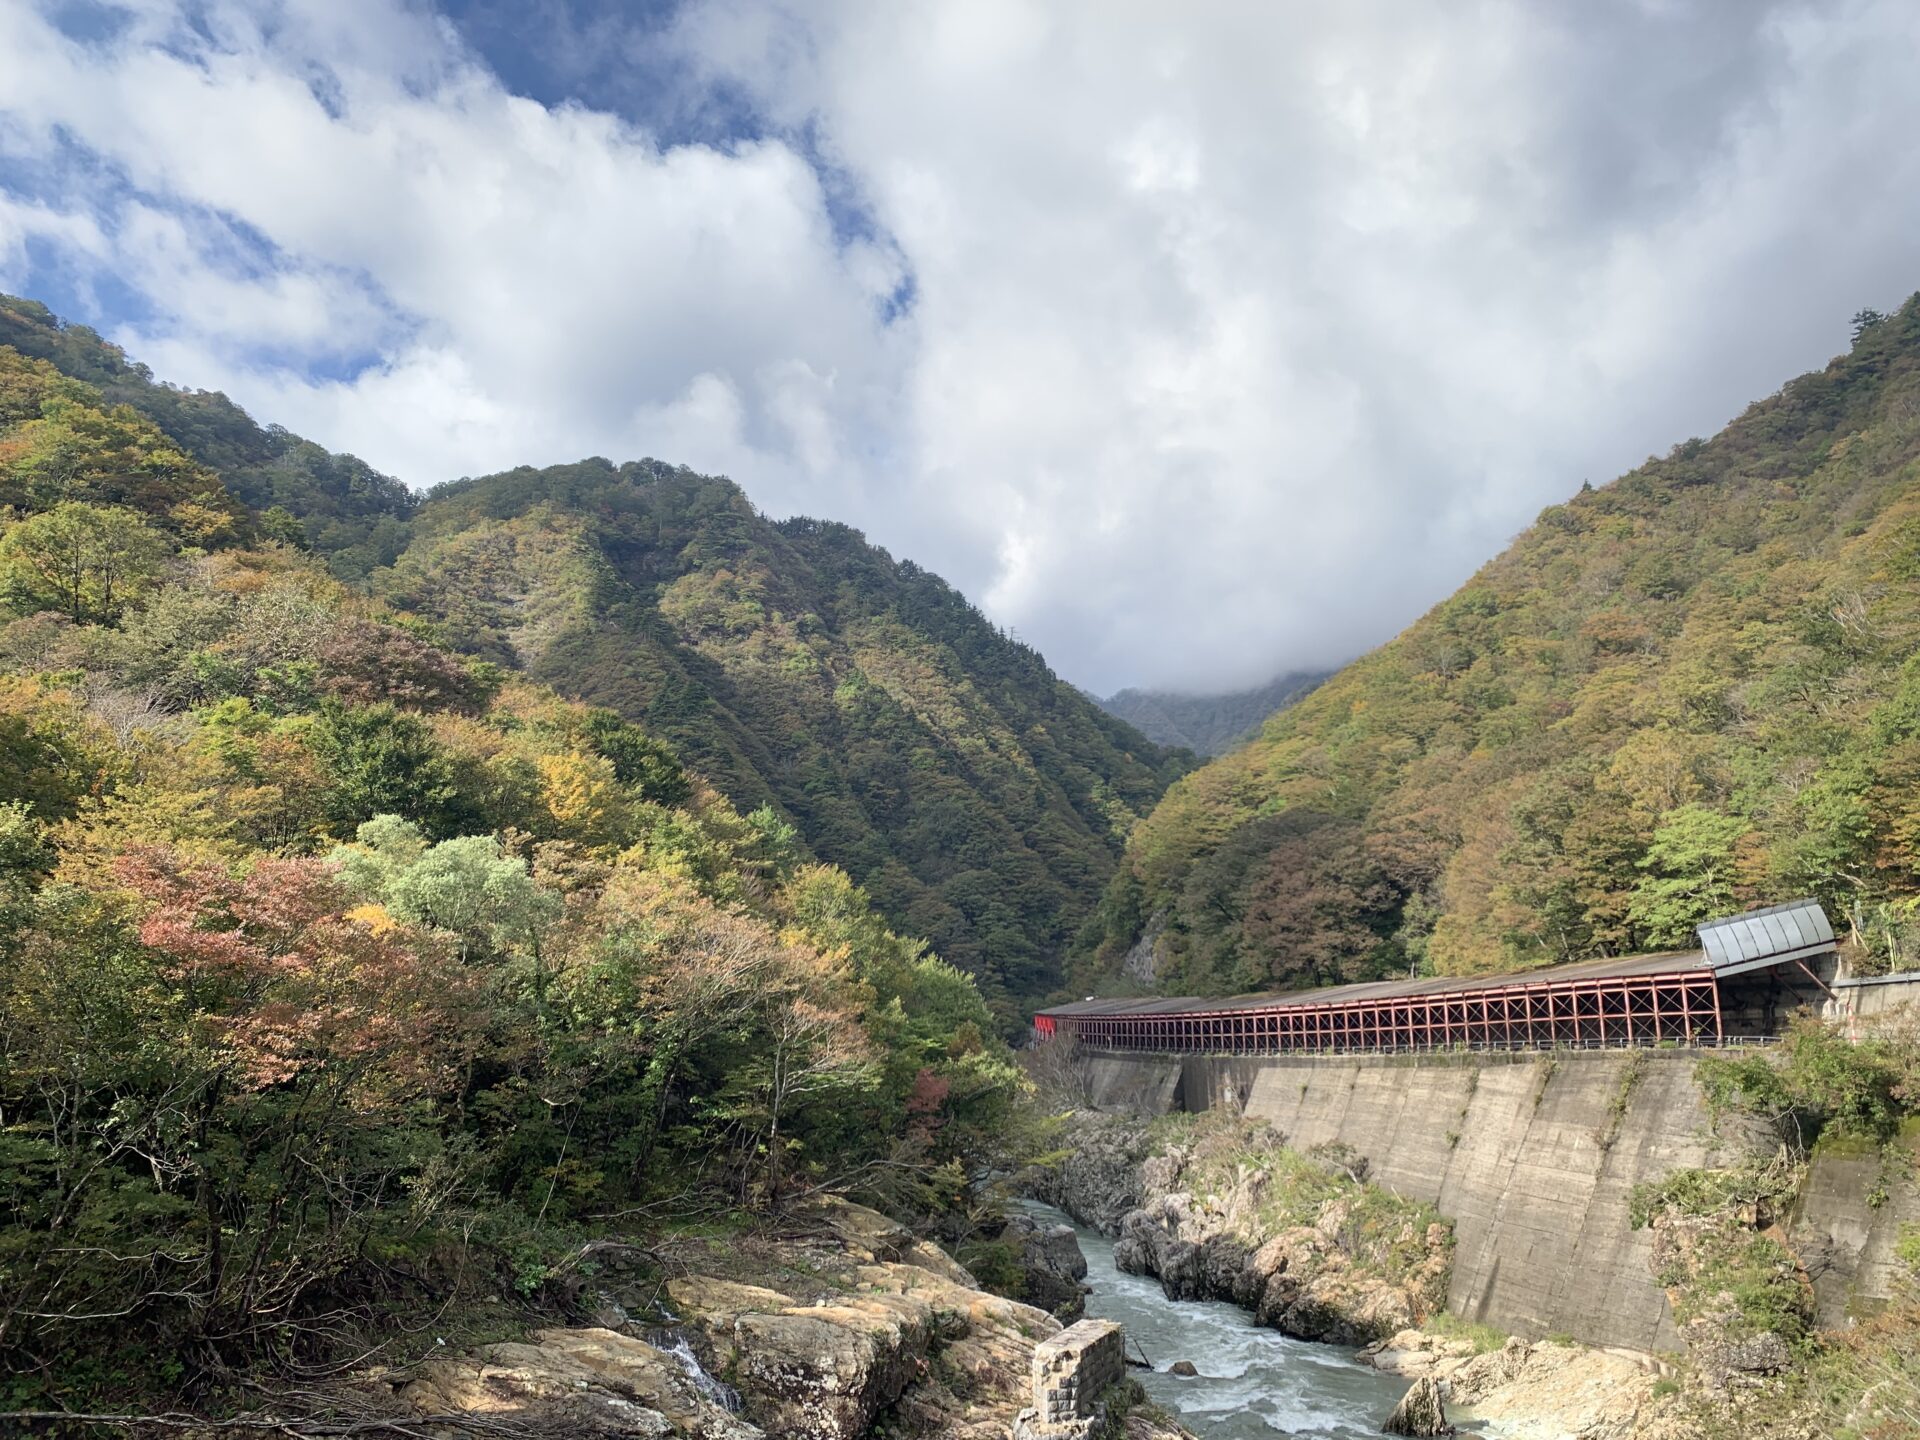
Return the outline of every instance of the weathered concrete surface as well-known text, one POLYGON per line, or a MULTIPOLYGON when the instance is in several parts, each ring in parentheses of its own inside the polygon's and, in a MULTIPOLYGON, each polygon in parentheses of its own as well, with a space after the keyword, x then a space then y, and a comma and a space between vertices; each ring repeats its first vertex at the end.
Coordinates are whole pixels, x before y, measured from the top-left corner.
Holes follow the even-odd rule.
POLYGON ((1841 979, 1833 983, 1839 1002, 1826 1008, 1830 1017, 1857 1022, 1885 1017, 1910 1005, 1920 1012, 1920 973, 1903 973, 1889 976, 1841 979))
POLYGON ((1166 1114, 1184 1108, 1181 1097, 1182 1063, 1178 1058, 1151 1056, 1108 1056, 1091 1053, 1084 1058, 1090 1095, 1096 1109, 1152 1115, 1166 1114))
POLYGON ((1893 1255, 1902 1226, 1920 1223, 1920 1189, 1902 1180, 1902 1173, 1920 1173, 1920 1128, 1911 1122, 1890 1150, 1905 1149, 1906 1160, 1884 1157, 1878 1147, 1817 1146, 1790 1228, 1791 1243, 1813 1279, 1819 1325, 1835 1330, 1882 1307, 1905 1268, 1893 1255))
MULTIPOLYGON (((1448 1305, 1453 1312, 1531 1338, 1564 1333, 1589 1344, 1652 1351, 1680 1348, 1664 1295, 1650 1276, 1650 1237, 1629 1227, 1626 1202, 1633 1186, 1683 1167, 1732 1163, 1759 1141, 1745 1126, 1717 1136, 1694 1080, 1692 1054, 1656 1051, 1507 1056, 1350 1057, 1337 1059, 1188 1057, 1181 1063, 1180 1108, 1234 1105, 1275 1125, 1296 1149, 1337 1141, 1368 1158, 1371 1178, 1403 1195, 1431 1202, 1456 1224, 1457 1246, 1448 1305)), ((1106 1067, 1144 1064, 1160 1077, 1171 1060, 1100 1057, 1106 1067)))
POLYGON ((1125 1374, 1124 1330, 1111 1320, 1085 1319, 1037 1345, 1030 1365, 1035 1419, 1031 1428, 1037 1436, 1069 1427, 1094 1415, 1101 1399, 1125 1374))

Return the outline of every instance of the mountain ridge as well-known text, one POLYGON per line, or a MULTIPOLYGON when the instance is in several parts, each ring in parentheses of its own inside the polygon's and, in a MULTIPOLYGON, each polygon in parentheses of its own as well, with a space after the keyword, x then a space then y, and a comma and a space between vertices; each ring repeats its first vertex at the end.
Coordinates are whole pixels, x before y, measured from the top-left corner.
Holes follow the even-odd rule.
POLYGON ((1129 687, 1096 701, 1104 711, 1128 722, 1158 744, 1188 749, 1202 756, 1214 758, 1250 738, 1268 717, 1296 702, 1334 672, 1329 670, 1288 670, 1259 687, 1210 694, 1129 687))
MULTIPOLYGON (((435 643, 609 709, 662 737, 745 812, 768 806, 810 852, 853 873, 893 923, 976 976, 1010 1025, 1018 1004, 1058 984, 1062 960, 1118 861, 1126 829, 1190 763, 1102 711, 936 576, 871 545, 852 527, 806 517, 769 521, 733 482, 653 460, 525 467, 448 483, 419 495, 361 462, 252 419, 223 395, 168 386, 85 326, 64 325, 40 303, 0 296, 0 352, 57 369, 99 400, 87 413, 125 415, 141 465, 166 471, 169 441, 194 462, 194 484, 228 492, 243 506, 246 533, 313 551, 339 579, 367 591, 435 643)), ((52 455, 62 442, 39 420, 38 447, 52 455)))

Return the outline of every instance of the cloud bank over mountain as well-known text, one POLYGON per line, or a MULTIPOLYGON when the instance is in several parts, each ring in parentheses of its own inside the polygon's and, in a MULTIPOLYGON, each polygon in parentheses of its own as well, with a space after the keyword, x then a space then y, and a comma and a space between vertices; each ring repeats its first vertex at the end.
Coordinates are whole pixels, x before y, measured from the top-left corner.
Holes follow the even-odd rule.
POLYGON ((968 0, 918 7, 709 0, 648 10, 555 1, 432 9, 395 1, 17 6, 0 11, 0 283, 93 322, 155 366, 421 485, 525 462, 652 455, 735 477, 769 512, 830 515, 949 577, 1083 686, 1231 687, 1339 660, 1382 639, 1459 581, 1545 504, 1729 418, 1753 394, 1843 348, 1848 315, 1920 288, 1920 15, 1903 3, 1258 7, 1246 12, 968 0))

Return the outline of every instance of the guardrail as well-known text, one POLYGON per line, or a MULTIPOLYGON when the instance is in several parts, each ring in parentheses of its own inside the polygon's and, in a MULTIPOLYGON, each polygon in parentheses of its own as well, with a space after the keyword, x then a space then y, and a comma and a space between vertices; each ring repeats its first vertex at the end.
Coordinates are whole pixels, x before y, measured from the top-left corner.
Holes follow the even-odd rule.
POLYGON ((1435 1055, 1490 1053, 1552 1053, 1618 1050, 1669 1051, 1765 1049, 1782 1043, 1778 1035, 1703 1037, 1688 1041, 1637 1039, 1587 1039, 1535 1045, 1523 1042, 1467 1042, 1426 1045, 1413 1044, 1268 1050, 1258 1049, 1216 1049, 1154 1050, 1106 1047, 1083 1040, 1078 1042, 1081 1051, 1116 1057, 1141 1056, 1201 1056, 1211 1058, 1343 1058, 1352 1056, 1435 1055))

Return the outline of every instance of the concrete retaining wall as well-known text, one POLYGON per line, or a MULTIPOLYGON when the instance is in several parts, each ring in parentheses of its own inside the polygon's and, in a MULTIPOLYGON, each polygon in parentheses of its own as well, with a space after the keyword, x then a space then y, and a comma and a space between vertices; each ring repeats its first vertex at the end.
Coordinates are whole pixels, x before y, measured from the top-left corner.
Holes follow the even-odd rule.
POLYGON ((1100 1110, 1155 1115, 1167 1114, 1185 1108, 1182 1094, 1183 1064, 1179 1058, 1144 1056, 1121 1057, 1089 1054, 1082 1061, 1087 1073, 1088 1091, 1095 1106, 1100 1110))
MULTIPOLYGON (((1454 1313, 1531 1338, 1564 1333, 1591 1344, 1654 1351, 1679 1347, 1663 1293, 1650 1277, 1650 1237, 1628 1225, 1627 1196, 1634 1185, 1684 1167, 1731 1163, 1764 1139, 1743 1126, 1732 1136, 1716 1135, 1693 1077, 1694 1055, 1648 1051, 1509 1056, 1348 1057, 1339 1059, 1098 1057, 1104 1067, 1140 1065, 1153 1073, 1133 1093, 1166 1099, 1160 1111, 1231 1106, 1270 1121, 1298 1148, 1339 1141, 1369 1159, 1372 1179, 1404 1195, 1431 1202, 1456 1225, 1457 1246, 1449 1302, 1454 1313), (1177 1087, 1166 1083, 1167 1066, 1179 1071, 1177 1087)), ((1107 1087, 1125 1088, 1109 1069, 1107 1087)))
POLYGON ((1904 1225, 1920 1224, 1920 1191, 1903 1177, 1920 1171, 1920 1122, 1910 1122, 1885 1155, 1878 1147, 1846 1144, 1818 1145, 1789 1231, 1792 1244, 1812 1278, 1822 1327, 1839 1328, 1884 1306, 1905 1266, 1895 1259, 1894 1248, 1904 1225))
POLYGON ((1896 975, 1847 979, 1834 982, 1838 1003, 1828 1011, 1853 1021, 1868 1020, 1886 1015, 1905 1006, 1920 1008, 1920 973, 1904 973, 1896 975))

